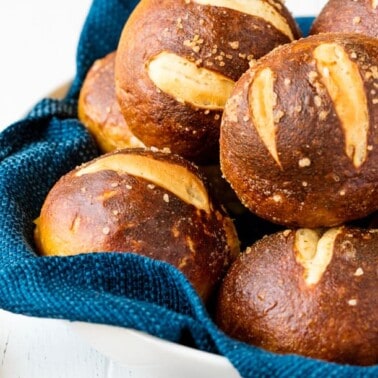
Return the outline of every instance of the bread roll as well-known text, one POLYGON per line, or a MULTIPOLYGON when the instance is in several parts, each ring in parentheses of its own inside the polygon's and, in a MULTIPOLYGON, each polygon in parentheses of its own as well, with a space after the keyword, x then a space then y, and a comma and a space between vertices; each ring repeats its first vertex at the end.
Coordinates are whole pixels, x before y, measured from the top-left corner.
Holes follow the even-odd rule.
POLYGON ((171 263, 184 273, 204 300, 208 298, 214 287, 222 277, 228 265, 239 254, 239 243, 233 223, 223 210, 212 201, 205 182, 196 167, 178 156, 139 149, 130 149, 104 155, 70 172, 60 179, 50 191, 43 205, 39 218, 36 222, 35 240, 41 255, 58 255, 63 256, 89 252, 132 252, 171 263))
POLYGON ((373 37, 378 38, 378 0, 329 0, 315 20, 310 30, 310 34, 315 34, 327 32, 354 32, 372 36, 373 37))
POLYGON ((364 217, 378 209, 378 39, 357 34, 329 33, 310 37, 279 47, 259 60, 238 82, 230 98, 227 102, 222 121, 220 143, 220 160, 223 173, 245 206, 258 215, 272 222, 289 226, 314 228, 339 225, 351 220, 364 217))
POLYGON ((94 62, 83 83, 80 93, 78 107, 78 116, 81 121, 88 129, 96 141, 99 147, 102 152, 109 152, 118 149, 130 147, 144 147, 144 144, 133 135, 124 119, 122 115, 116 98, 114 77, 115 51, 94 62))
POLYGON ((251 2, 231 0, 193 0, 189 1, 165 0, 142 0, 126 23, 118 45, 115 71, 117 96, 124 116, 132 132, 148 146, 155 146, 161 149, 168 148, 173 152, 201 164, 207 164, 219 160, 218 151, 219 130, 220 120, 224 105, 236 81, 247 68, 250 62, 260 57, 280 44, 287 43, 299 37, 299 32, 294 20, 280 0, 256 0, 251 2))
POLYGON ((371 365, 378 363, 378 297, 377 290, 378 278, 377 274, 378 258, 378 230, 365 230, 353 228, 340 227, 321 231, 307 229, 289 230, 267 236, 253 245, 231 267, 224 280, 219 293, 216 319, 219 326, 230 336, 277 353, 294 353, 314 358, 348 364, 371 365))

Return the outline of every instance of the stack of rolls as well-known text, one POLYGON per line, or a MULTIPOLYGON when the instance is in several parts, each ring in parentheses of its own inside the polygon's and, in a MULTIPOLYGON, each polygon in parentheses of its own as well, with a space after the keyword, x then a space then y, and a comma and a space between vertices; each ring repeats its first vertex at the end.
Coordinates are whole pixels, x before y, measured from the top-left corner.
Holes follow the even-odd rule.
POLYGON ((240 242, 233 222, 223 207, 232 208, 234 212, 244 211, 235 194, 221 176, 219 165, 219 136, 222 111, 235 83, 250 64, 276 47, 300 37, 298 26, 285 6, 278 0, 263 0, 247 3, 230 0, 161 1, 142 0, 129 18, 120 37, 117 50, 96 61, 88 72, 80 92, 78 107, 78 117, 93 136, 103 155, 91 162, 68 173, 50 190, 36 222, 35 242, 42 255, 69 255, 92 252, 132 252, 171 263, 185 274, 203 300, 207 301, 240 251, 240 242), (194 163, 204 164, 201 171, 194 163))
POLYGON ((233 337, 278 353, 295 353, 314 358, 347 364, 372 365, 378 363, 378 230, 373 220, 368 229, 349 225, 377 211, 378 205, 378 39, 358 33, 320 33, 280 47, 260 59, 238 82, 226 105, 221 125, 220 148, 220 159, 222 171, 243 204, 253 212, 270 221, 291 228, 265 237, 246 250, 232 266, 224 280, 219 293, 216 314, 216 322, 227 333, 233 337))
MULTIPOLYGON (((262 0, 247 2, 228 0, 198 0, 188 1, 162 0, 142 0, 128 19, 122 32, 115 57, 115 74, 103 77, 104 86, 114 88, 116 95, 109 93, 120 109, 115 109, 107 103, 97 104, 121 113, 126 123, 125 139, 129 140, 129 131, 148 147, 154 147, 171 151, 197 163, 206 164, 219 161, 219 130, 223 108, 236 82, 254 61, 278 46, 300 38, 298 26, 285 6, 278 0, 262 0)), ((95 70, 88 74, 79 102, 79 116, 86 125, 88 117, 97 120, 97 130, 109 129, 107 117, 94 117, 90 114, 97 112, 90 100, 91 93, 98 91, 92 83, 95 70)), ((120 137, 113 142, 115 149, 124 147, 120 137)), ((104 131, 104 138, 109 140, 113 137, 104 131)), ((89 127, 95 135, 99 134, 94 127, 89 127)), ((94 65, 107 65, 107 60, 94 65)))
POLYGON ((141 0, 125 25, 117 49, 94 63, 83 84, 79 98, 78 115, 96 141, 103 155, 68 173, 58 181, 47 196, 35 229, 36 246, 42 255, 68 255, 93 252, 131 252, 168 262, 182 271, 206 303, 215 304, 214 317, 220 328, 230 336, 277 353, 293 353, 340 363, 370 365, 378 362, 378 232, 374 215, 378 208, 378 40, 371 31, 377 26, 376 1, 348 1, 344 8, 338 0, 330 0, 314 23, 309 37, 302 38, 297 24, 281 0, 238 1, 234 0, 141 0), (332 30, 329 20, 338 12, 349 27, 332 30), (252 244, 245 240, 264 224, 268 234, 252 244), (351 8, 359 11, 361 21, 353 31, 349 29, 351 8), (243 233, 235 225, 244 221, 246 212, 252 216, 253 224, 243 224, 243 233))

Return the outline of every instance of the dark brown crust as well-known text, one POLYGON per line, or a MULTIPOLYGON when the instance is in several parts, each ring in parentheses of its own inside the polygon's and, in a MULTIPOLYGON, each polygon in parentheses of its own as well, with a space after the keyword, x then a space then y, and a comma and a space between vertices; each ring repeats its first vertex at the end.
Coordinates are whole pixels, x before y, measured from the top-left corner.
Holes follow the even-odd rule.
POLYGON ((374 10, 372 0, 329 0, 315 20, 311 28, 310 34, 315 34, 327 32, 354 32, 372 36, 378 38, 378 5, 374 10))
MULTIPOLYGON (((163 51, 171 52, 197 63, 198 67, 206 67, 236 81, 248 67, 248 55, 258 58, 280 44, 289 42, 288 38, 261 19, 224 8, 197 5, 193 2, 170 0, 143 0, 139 4, 125 26, 120 39, 116 63, 116 89, 122 111, 133 133, 147 145, 161 148, 168 147, 173 152, 200 163, 206 163, 218 160, 218 147, 220 116, 220 110, 213 111, 197 110, 188 104, 181 104, 167 94, 159 92, 146 73, 146 62, 163 51), (196 34, 203 41, 198 52, 189 46, 185 45, 185 41, 192 40, 196 34), (239 48, 233 49, 229 42, 239 42, 239 48)), ((289 17, 295 37, 300 36, 296 25, 288 12, 283 8, 281 12, 289 17)))
POLYGON ((378 79, 377 72, 378 40, 355 34, 320 34, 278 48, 264 57, 240 79, 225 109, 221 127, 220 148, 221 168, 226 178, 246 206, 255 213, 275 223, 313 228, 321 226, 332 226, 365 216, 377 210, 378 182, 378 116, 377 91, 378 79), (344 151, 344 135, 332 101, 327 92, 323 94, 321 107, 317 107, 314 102, 317 92, 310 79, 312 72, 316 71, 313 55, 313 49, 321 43, 334 41, 341 45, 352 55, 356 54, 360 72, 363 79, 367 98, 370 121, 368 140, 369 149, 367 159, 361 167, 357 169, 344 151), (282 169, 277 164, 260 138, 252 123, 249 107, 249 88, 255 74, 265 67, 270 67, 275 75, 274 91, 277 95, 277 105, 275 111, 282 112, 279 121, 276 125, 276 141, 282 169), (308 167, 300 167, 298 163, 305 156, 312 164, 308 167), (281 195, 284 200, 276 203, 272 198, 275 194, 281 195), (320 111, 327 116, 320 120, 320 111), (289 88, 285 83, 285 79, 290 79, 289 88))
POLYGON ((345 228, 336 239, 333 258, 320 282, 312 287, 307 286, 303 278, 303 267, 297 262, 293 251, 294 231, 274 234, 259 241, 233 264, 222 285, 219 296, 217 314, 217 323, 227 333, 233 337, 278 353, 295 353, 315 358, 349 364, 370 365, 378 363, 378 299, 377 295, 378 237, 378 229, 373 232, 345 228))
MULTIPOLYGON (((115 92, 114 69, 116 52, 112 52, 106 56, 94 62, 85 79, 80 92, 78 107, 78 116, 82 123, 86 126, 93 136, 100 148, 104 152, 109 152, 119 148, 132 147, 135 139, 128 126, 121 112, 116 96, 115 92)), ((141 146, 138 142, 135 147, 141 146)))
MULTIPOLYGON (((236 233, 231 221, 222 209, 213 204, 210 213, 198 209, 180 199, 170 192, 141 178, 124 173, 106 170, 80 176, 75 175, 84 165, 62 177, 49 193, 41 211, 36 238, 42 254, 46 253, 40 242, 42 233, 50 232, 54 233, 54 246, 48 246, 56 250, 53 254, 60 254, 59 246, 64 245, 64 255, 86 252, 128 251, 169 262, 183 271, 202 297, 206 299, 238 252, 234 246, 238 245, 236 233), (76 233, 70 232, 75 227, 76 233)), ((196 167, 176 156, 155 152, 134 149, 121 151, 115 154, 130 154, 147 156, 154 159, 183 166, 203 180, 196 167)), ((102 160, 107 154, 94 161, 102 160)))

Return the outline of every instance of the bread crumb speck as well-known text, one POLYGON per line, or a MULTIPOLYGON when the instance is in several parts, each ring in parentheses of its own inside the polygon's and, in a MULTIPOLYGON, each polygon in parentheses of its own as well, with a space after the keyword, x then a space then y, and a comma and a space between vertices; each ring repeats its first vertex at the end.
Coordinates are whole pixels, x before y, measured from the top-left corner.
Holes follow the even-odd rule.
POLYGON ((309 81, 310 83, 314 83, 318 76, 318 73, 315 71, 310 71, 308 75, 309 79, 309 81))
POLYGON ((284 117, 285 113, 281 110, 279 110, 275 112, 274 117, 274 121, 275 123, 279 123, 282 117, 284 117))
POLYGON ((317 107, 320 107, 322 105, 322 101, 320 96, 316 95, 315 97, 314 95, 314 102, 317 107))
POLYGON ((163 196, 163 198, 164 202, 169 203, 169 196, 166 192, 163 196))
POLYGON ((357 300, 355 299, 351 299, 348 301, 348 305, 351 306, 356 306, 357 304, 357 300))
POLYGON ((277 203, 280 202, 282 202, 282 196, 278 194, 277 194, 273 196, 273 201, 277 203))
POLYGON ((320 111, 319 114, 319 119, 320 121, 324 121, 327 117, 328 116, 328 112, 323 110, 324 111, 320 111))
POLYGON ((311 165, 311 160, 308 158, 303 158, 301 159, 300 159, 298 163, 299 167, 303 168, 308 167, 311 165))
POLYGON ((233 42, 229 42, 230 47, 235 50, 237 50, 239 47, 239 41, 231 41, 233 42))
POLYGON ((295 106, 294 110, 296 113, 300 113, 302 110, 302 106, 299 104, 295 106))
POLYGON ((354 276, 359 277, 363 275, 364 273, 363 269, 360 267, 355 271, 354 276))
POLYGON ((179 29, 183 29, 182 19, 180 16, 177 20, 177 28, 179 29))

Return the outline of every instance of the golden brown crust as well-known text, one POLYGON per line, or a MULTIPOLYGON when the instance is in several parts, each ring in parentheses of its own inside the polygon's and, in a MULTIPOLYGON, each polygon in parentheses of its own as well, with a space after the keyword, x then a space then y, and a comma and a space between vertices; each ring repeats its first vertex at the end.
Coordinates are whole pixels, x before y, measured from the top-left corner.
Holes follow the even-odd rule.
POLYGON ((69 255, 88 252, 115 251, 136 253, 169 262, 184 272, 202 297, 206 299, 224 273, 228 265, 238 255, 239 245, 235 229, 231 221, 222 209, 213 203, 206 190, 207 185, 195 166, 174 155, 136 149, 108 154, 77 168, 61 178, 48 195, 42 208, 35 235, 41 254, 48 255, 69 255))
MULTIPOLYGON (((289 38, 261 18, 245 14, 228 8, 198 4, 194 1, 156 0, 142 0, 127 22, 121 36, 117 52, 116 67, 116 89, 122 111, 133 133, 147 145, 166 148, 191 160, 203 163, 207 163, 218 159, 218 149, 219 127, 222 110, 206 106, 206 99, 203 107, 193 106, 188 98, 180 99, 169 93, 165 93, 164 87, 153 81, 149 71, 151 64, 164 54, 171 54, 186 60, 203 72, 207 72, 220 79, 225 78, 235 82, 248 67, 249 59, 259 58, 277 45, 289 42, 289 38)), ((300 37, 296 25, 287 10, 282 6, 276 12, 287 18, 294 37, 300 37)), ((181 66, 176 68, 176 63, 171 65, 170 73, 180 77, 181 66)), ((195 89, 197 77, 192 77, 192 84, 195 89)), ((181 89, 189 84, 180 84, 181 89)), ((197 79, 202 82, 203 78, 197 79)))
POLYGON ((355 34, 319 34, 278 48, 261 59, 241 78, 226 105, 221 127, 220 148, 221 168, 226 178, 246 206, 255 213, 275 223, 306 227, 332 226, 365 216, 377 210, 378 182, 378 99, 377 95, 378 77, 377 57, 378 53, 378 39, 355 34))
POLYGON ((78 116, 81 121, 88 129, 95 139, 99 147, 102 152, 109 152, 118 149, 129 147, 143 147, 143 143, 136 138, 130 130, 120 110, 115 92, 114 73, 115 56, 117 52, 113 52, 94 62, 83 83, 80 93, 78 107, 78 116))
POLYGON ((310 284, 306 282, 305 268, 299 260, 295 248, 296 231, 286 231, 266 237, 254 245, 233 264, 223 282, 218 301, 217 322, 224 331, 233 337, 278 353, 294 353, 325 360, 351 364, 370 365, 378 363, 378 305, 376 289, 377 282, 378 246, 378 230, 363 230, 348 228, 341 228, 336 231, 334 243, 330 245, 331 259, 317 284, 310 284))
POLYGON ((329 0, 315 20, 310 30, 310 34, 315 34, 327 32, 354 32, 372 36, 378 38, 378 4, 377 0, 329 0))

